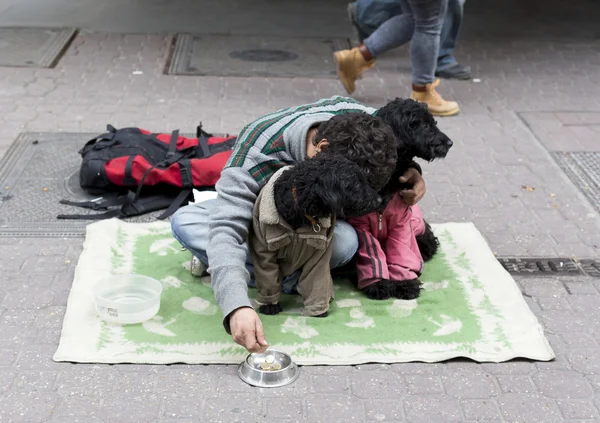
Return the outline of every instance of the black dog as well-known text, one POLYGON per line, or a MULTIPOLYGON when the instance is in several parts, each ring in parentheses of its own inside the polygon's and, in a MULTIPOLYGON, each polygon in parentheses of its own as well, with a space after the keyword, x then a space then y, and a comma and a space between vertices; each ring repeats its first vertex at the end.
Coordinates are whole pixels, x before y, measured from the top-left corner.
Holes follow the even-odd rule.
MULTIPOLYGON (((378 110, 377 115, 391 126, 397 140, 398 161, 390 182, 380 191, 382 198, 382 204, 379 210, 384 210, 391 199, 402 189, 409 189, 412 187, 400 183, 399 179, 411 166, 415 157, 420 158, 429 162, 446 156, 453 143, 437 126, 435 119, 429 112, 426 105, 410 99, 397 98, 378 110)), ((392 281, 384 280, 368 286, 363 290, 370 299, 386 299, 392 297, 403 299, 413 299, 418 297, 422 288, 421 282, 417 279, 408 281, 392 281)), ((429 224, 425 222, 426 229, 424 233, 416 237, 418 246, 424 261, 429 261, 437 251, 439 242, 433 233, 429 224)))
MULTIPOLYGON (((379 194, 369 184, 366 175, 358 165, 339 155, 322 152, 313 158, 297 164, 280 175, 274 185, 275 206, 280 217, 295 230, 303 226, 314 225, 321 218, 334 217, 345 218, 365 215, 377 209, 382 201, 379 194)), ((259 307, 259 311, 264 314, 273 315, 278 313, 282 310, 279 304, 267 304, 259 307)), ((326 317, 326 313, 316 317, 326 317)))

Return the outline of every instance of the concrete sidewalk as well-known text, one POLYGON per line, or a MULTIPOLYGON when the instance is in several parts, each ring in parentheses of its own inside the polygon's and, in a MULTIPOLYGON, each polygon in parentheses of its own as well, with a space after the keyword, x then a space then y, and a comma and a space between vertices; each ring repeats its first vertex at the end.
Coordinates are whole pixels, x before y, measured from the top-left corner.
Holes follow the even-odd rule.
MULTIPOLYGON (((501 364, 481 364, 460 360, 439 364, 362 365, 355 367, 305 367, 297 384, 278 390, 251 389, 237 379, 234 366, 108 366, 52 363, 73 273, 82 244, 82 239, 0 238, 0 422, 11 422, 264 422, 404 421, 409 422, 600 422, 600 279, 577 277, 517 278, 528 303, 544 326, 558 359, 548 364, 518 361, 501 364)), ((600 6, 588 1, 579 5, 539 1, 540 5, 473 3, 457 57, 473 68, 481 82, 443 82, 439 92, 461 104, 462 115, 439 121, 456 144, 446 161, 424 166, 428 193, 422 204, 427 218, 432 222, 473 221, 499 256, 600 258, 600 216, 551 157, 555 151, 600 151, 600 40, 591 18, 600 6)), ((235 133, 253 118, 291 104, 301 104, 344 92, 337 81, 329 79, 182 77, 163 75, 174 31, 345 36, 352 33, 345 16, 345 1, 297 3, 256 1, 235 7, 231 2, 51 1, 0 1, 0 25, 71 26, 83 28, 54 69, 0 68, 0 157, 21 131, 101 132, 107 123, 118 126, 139 126, 158 131, 193 130, 199 119, 209 131, 235 133)), ((409 95, 410 67, 405 48, 379 59, 376 69, 359 81, 356 99, 377 107, 391 97, 409 95)))

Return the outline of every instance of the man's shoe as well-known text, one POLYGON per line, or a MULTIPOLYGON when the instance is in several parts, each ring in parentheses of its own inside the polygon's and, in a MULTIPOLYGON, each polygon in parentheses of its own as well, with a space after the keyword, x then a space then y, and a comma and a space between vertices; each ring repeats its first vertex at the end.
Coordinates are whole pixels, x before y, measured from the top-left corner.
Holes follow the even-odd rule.
POLYGON ((438 79, 432 83, 424 86, 413 86, 411 97, 414 100, 427 104, 429 112, 433 115, 440 116, 452 116, 459 113, 460 109, 457 103, 453 101, 446 101, 438 94, 435 88, 439 83, 438 79))
POLYGON ((190 264, 190 269, 192 276, 199 277, 205 276, 207 273, 207 266, 195 256, 192 256, 192 258, 190 264))
POLYGON ((361 45, 363 41, 368 35, 363 32, 358 24, 358 21, 356 11, 356 2, 350 2, 347 6, 347 11, 349 19, 355 31, 358 40, 361 45))
POLYGON ((362 72, 369 68, 373 67, 375 60, 366 61, 358 47, 355 47, 350 50, 342 50, 334 53, 334 59, 336 63, 337 75, 348 94, 352 94, 355 90, 355 83, 362 72))
POLYGON ((448 68, 435 72, 435 76, 441 78, 448 79, 467 80, 471 78, 471 68, 467 66, 464 66, 460 64, 456 63, 448 68))

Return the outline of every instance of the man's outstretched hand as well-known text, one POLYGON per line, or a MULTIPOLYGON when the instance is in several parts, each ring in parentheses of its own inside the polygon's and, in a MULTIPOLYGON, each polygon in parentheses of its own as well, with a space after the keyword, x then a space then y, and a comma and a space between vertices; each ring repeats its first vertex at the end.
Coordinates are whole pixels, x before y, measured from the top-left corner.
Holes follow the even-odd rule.
POLYGON ((404 200, 408 205, 413 205, 419 202, 423 197, 426 191, 426 188, 424 180, 422 176, 417 169, 413 168, 409 168, 399 179, 400 183, 404 183, 412 185, 412 188, 400 191, 400 193, 404 200))
POLYGON ((232 312, 230 316, 229 324, 232 337, 235 342, 240 345, 245 347, 249 352, 256 353, 263 353, 269 346, 264 334, 262 323, 258 315, 254 309, 247 307, 242 307, 232 312))

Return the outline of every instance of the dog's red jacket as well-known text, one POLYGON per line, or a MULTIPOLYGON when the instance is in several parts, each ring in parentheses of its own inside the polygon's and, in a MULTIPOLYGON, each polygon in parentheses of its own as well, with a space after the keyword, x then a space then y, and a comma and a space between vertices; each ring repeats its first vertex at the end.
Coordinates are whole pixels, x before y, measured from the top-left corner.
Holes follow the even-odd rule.
POLYGON ((383 279, 399 281, 418 279, 423 269, 423 260, 417 244, 416 236, 425 232, 425 225, 421 211, 418 205, 408 206, 399 195, 395 195, 382 213, 374 212, 362 217, 349 219, 349 223, 357 230, 359 245, 357 256, 358 288, 362 289, 383 279))

